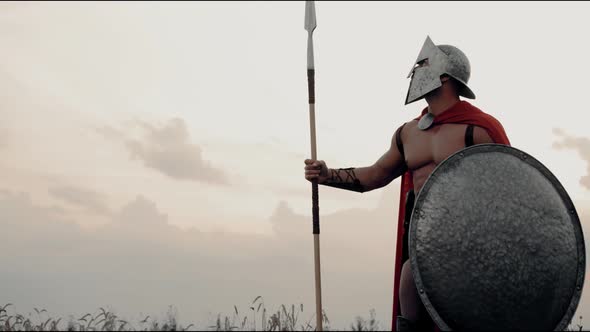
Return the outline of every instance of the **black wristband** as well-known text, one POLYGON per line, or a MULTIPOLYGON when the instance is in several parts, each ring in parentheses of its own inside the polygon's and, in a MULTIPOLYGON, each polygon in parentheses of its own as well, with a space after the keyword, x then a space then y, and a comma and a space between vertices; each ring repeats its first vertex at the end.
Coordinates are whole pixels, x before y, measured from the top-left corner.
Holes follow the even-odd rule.
POLYGON ((364 187, 356 176, 355 171, 354 173, 355 168, 342 168, 338 169, 331 169, 331 177, 322 184, 328 186, 362 193, 366 191, 364 187))

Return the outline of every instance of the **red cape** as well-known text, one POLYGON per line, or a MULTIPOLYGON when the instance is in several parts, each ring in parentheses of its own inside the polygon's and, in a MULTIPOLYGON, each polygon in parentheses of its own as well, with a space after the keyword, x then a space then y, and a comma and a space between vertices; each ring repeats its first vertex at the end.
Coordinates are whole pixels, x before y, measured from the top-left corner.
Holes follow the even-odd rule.
MULTIPOLYGON (((500 122, 490 115, 485 113, 469 103, 465 101, 459 101, 449 109, 436 117, 434 121, 433 125, 446 124, 471 124, 485 129, 494 142, 498 144, 510 145, 509 140, 500 122)), ((401 178, 401 186, 397 232, 396 253, 394 275, 394 289, 393 308, 392 331, 396 331, 396 317, 401 314, 399 299, 399 290, 402 262, 403 238, 404 234, 405 202, 407 192, 413 188, 413 182, 411 172, 407 171, 401 178)), ((417 120, 427 113, 427 107, 422 112, 421 116, 415 119, 417 120)))

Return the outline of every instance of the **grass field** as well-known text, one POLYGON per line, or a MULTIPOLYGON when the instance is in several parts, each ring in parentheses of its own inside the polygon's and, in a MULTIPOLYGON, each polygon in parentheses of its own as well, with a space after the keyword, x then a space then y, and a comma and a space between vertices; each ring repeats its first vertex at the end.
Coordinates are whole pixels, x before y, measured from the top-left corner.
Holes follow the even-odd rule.
MULTIPOLYGON (((170 307, 164 319, 156 320, 148 316, 136 322, 131 322, 101 307, 96 312, 86 314, 81 317, 69 317, 65 319, 61 317, 53 317, 44 309, 33 308, 35 311, 24 314, 18 313, 16 308, 10 303, 0 307, 0 331, 187 331, 191 330, 222 331, 315 331, 315 315, 302 319, 305 314, 303 304, 287 306, 283 305, 272 311, 267 309, 261 296, 257 296, 247 310, 240 310, 234 305, 233 312, 229 315, 218 314, 214 320, 207 322, 192 322, 184 325, 178 322, 175 309, 170 307)), ((376 331, 385 329, 375 320, 375 312, 371 310, 368 318, 356 317, 349 326, 351 331, 376 331)), ((328 315, 324 313, 323 326, 326 331, 330 331, 330 323, 328 315)))
MULTIPOLYGON (((70 317, 66 319, 51 316, 45 309, 34 308, 34 313, 29 312, 25 315, 16 313, 16 308, 10 303, 0 307, 0 331, 194 331, 315 331, 315 314, 303 321, 304 309, 303 304, 287 306, 283 305, 272 311, 268 311, 262 298, 258 295, 247 310, 241 312, 235 305, 233 311, 229 316, 220 314, 212 321, 208 322, 181 324, 177 321, 176 310, 170 306, 165 319, 156 320, 148 316, 136 322, 130 322, 103 308, 99 308, 97 312, 85 314, 81 317, 70 317)), ((350 323, 349 330, 354 331, 376 331, 389 330, 391 326, 380 324, 375 318, 375 311, 371 309, 368 318, 358 316, 350 323)), ((566 331, 583 331, 580 316, 578 323, 571 323, 566 331)), ((330 331, 330 322, 328 316, 324 313, 323 327, 325 331, 330 331)))

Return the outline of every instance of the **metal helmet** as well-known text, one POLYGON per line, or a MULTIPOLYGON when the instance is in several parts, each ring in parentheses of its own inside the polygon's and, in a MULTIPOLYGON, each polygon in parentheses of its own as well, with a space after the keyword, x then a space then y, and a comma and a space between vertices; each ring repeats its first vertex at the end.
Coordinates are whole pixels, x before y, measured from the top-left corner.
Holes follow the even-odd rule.
POLYGON ((435 45, 428 35, 415 63, 408 76, 408 78, 412 77, 408 91, 405 104, 408 104, 421 99, 430 92, 442 86, 440 77, 445 74, 456 80, 458 84, 458 95, 475 100, 475 95, 467 85, 470 75, 470 64, 468 59, 464 53, 456 47, 449 45, 435 45), (427 63, 422 67, 417 65, 426 59, 427 63))

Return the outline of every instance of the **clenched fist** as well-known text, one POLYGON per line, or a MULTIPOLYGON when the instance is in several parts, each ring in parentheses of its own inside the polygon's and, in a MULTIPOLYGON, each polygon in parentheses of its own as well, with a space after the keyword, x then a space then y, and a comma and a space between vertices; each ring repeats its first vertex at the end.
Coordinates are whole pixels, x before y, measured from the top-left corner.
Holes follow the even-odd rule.
POLYGON ((309 181, 316 180, 317 178, 319 184, 324 183, 328 178, 329 172, 325 162, 321 160, 306 159, 304 162, 305 164, 305 178, 309 181))

